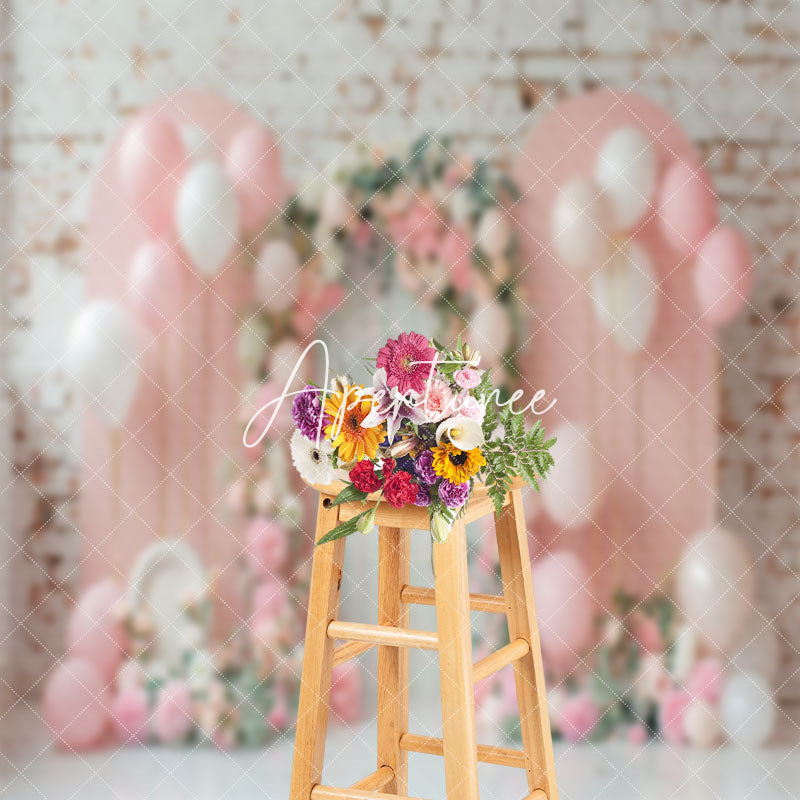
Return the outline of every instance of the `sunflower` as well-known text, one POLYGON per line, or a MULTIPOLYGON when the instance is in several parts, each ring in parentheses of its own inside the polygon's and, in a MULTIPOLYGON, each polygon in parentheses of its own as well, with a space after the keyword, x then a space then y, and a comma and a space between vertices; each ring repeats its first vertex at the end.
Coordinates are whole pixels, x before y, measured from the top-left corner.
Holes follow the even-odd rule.
POLYGON ((433 458, 432 466, 435 473, 453 483, 464 483, 477 473, 486 463, 481 451, 478 447, 468 450, 461 450, 448 442, 432 448, 433 458))
POLYGON ((324 429, 327 437, 332 440, 333 449, 338 449, 337 454, 340 462, 348 463, 360 460, 365 456, 371 459, 375 457, 378 446, 385 438, 385 424, 367 428, 360 426, 371 410, 373 405, 372 395, 363 395, 363 386, 346 386, 342 392, 336 392, 326 398, 325 411, 330 420, 324 429))

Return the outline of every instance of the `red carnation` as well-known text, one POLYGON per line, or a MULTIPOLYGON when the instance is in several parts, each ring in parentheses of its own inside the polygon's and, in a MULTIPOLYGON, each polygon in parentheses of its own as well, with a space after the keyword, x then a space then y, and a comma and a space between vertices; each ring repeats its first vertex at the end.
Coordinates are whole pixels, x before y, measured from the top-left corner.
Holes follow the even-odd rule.
POLYGON ((382 480, 375 472, 373 463, 365 459, 357 463, 349 472, 349 478, 358 490, 368 493, 376 491, 382 486, 382 480))
POLYGON ((401 508, 406 505, 414 502, 417 496, 417 486, 412 480, 410 473, 403 471, 399 471, 392 474, 385 482, 383 495, 387 502, 395 508, 401 508))
POLYGON ((391 458, 384 458, 382 464, 381 471, 383 478, 387 478, 394 472, 396 465, 395 459, 391 458))

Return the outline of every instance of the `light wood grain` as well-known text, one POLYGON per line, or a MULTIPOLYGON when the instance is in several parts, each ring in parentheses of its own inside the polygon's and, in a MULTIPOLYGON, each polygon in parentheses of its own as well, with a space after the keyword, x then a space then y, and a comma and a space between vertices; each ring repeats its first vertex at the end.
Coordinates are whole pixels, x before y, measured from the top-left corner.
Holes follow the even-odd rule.
MULTIPOLYGON (((470 609, 476 611, 503 614, 507 613, 506 603, 503 597, 486 594, 470 593, 470 609)), ((407 585, 403 587, 401 594, 402 601, 406 603, 430 606, 435 606, 435 589, 407 585)))
POLYGON ((342 640, 366 642, 376 645, 399 647, 412 647, 431 650, 437 649, 437 634, 433 632, 394 628, 394 627, 344 621, 337 620, 328 626, 328 638, 342 640))
POLYGON ((390 767, 384 765, 369 775, 357 782, 353 784, 348 788, 362 791, 379 792, 384 791, 389 784, 394 778, 394 772, 390 767))
POLYGON ((312 800, 419 800, 419 798, 411 798, 393 794, 353 789, 351 788, 339 788, 321 785, 317 785, 313 789, 311 793, 312 800))
MULTIPOLYGON (((477 761, 511 767, 524 768, 526 763, 526 754, 521 750, 478 744, 477 749, 477 761)), ((444 752, 443 742, 441 738, 412 734, 405 734, 400 741, 400 747, 406 751, 442 756, 444 752)))
POLYGON ((334 652, 333 667, 351 660, 372 649, 375 645, 368 642, 355 642, 355 641, 336 647, 334 652))
POLYGON ((526 797, 525 800, 548 800, 547 794, 542 790, 536 790, 526 797))
POLYGON ((443 751, 448 800, 478 800, 477 750, 472 672, 472 653, 466 540, 464 520, 458 519, 454 524, 447 541, 433 545, 437 625, 439 642, 439 659, 443 729, 443 751))
MULTIPOLYGON (((393 778, 388 785, 388 792, 403 795, 408 793, 408 759, 405 751, 401 751, 399 745, 400 737, 408 730, 408 706, 409 650, 404 647, 392 647, 381 645, 378 649, 378 717, 377 750, 378 766, 388 765, 393 771, 393 778)), ((381 626, 408 629, 410 615, 408 605, 401 601, 401 589, 410 578, 410 531, 406 528, 392 528, 380 527, 379 532, 378 621, 381 626)))
MULTIPOLYGON (((307 620, 304 658, 298 708, 294 756, 290 789, 290 800, 309 800, 313 786, 321 782, 334 652, 334 642, 327 635, 328 626, 337 614, 338 608, 345 539, 340 539, 318 546, 314 549, 307 620)), ((320 494, 315 542, 338 524, 338 507, 326 507, 325 496, 320 494)))
POLYGON ((509 636, 511 640, 522 638, 530 644, 529 654, 514 663, 515 680, 518 700, 523 747, 528 757, 526 770, 530 792, 542 789, 550 800, 558 800, 552 741, 548 714, 545 681, 535 610, 530 562, 521 493, 518 489, 512 493, 511 502, 496 519, 497 540, 505 599, 509 609, 508 618, 509 636))
POLYGON ((525 656, 531 651, 527 640, 518 638, 482 659, 473 666, 473 681, 477 682, 488 677, 509 664, 514 662, 525 656))

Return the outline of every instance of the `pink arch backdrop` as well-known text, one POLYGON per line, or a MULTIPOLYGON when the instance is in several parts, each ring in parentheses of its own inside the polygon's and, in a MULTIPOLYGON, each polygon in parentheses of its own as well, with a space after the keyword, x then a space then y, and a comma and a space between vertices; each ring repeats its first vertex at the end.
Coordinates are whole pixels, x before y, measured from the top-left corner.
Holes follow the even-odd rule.
POLYGON ((714 520, 717 435, 716 352, 711 331, 698 324, 699 312, 692 283, 693 257, 683 258, 664 236, 655 207, 651 207, 632 236, 649 252, 660 288, 655 322, 644 348, 635 354, 622 350, 595 314, 587 283, 564 267, 552 250, 551 213, 559 190, 572 176, 592 174, 599 149, 609 133, 622 126, 635 126, 652 139, 657 158, 657 187, 671 163, 686 162, 701 174, 700 158, 676 121, 657 105, 637 94, 597 91, 562 102, 537 125, 526 142, 514 175, 524 196, 516 212, 524 242, 535 338, 521 360, 531 385, 545 387, 559 402, 544 420, 551 429, 567 421, 587 427, 594 475, 591 490, 598 499, 589 521, 567 527, 557 524, 539 507, 531 528, 536 541, 533 553, 564 547, 575 550, 589 566, 597 599, 604 603, 618 585, 634 593, 648 593, 669 575, 686 540, 714 520))
MULTIPOLYGON (((243 614, 235 562, 242 550, 237 527, 228 528, 223 500, 226 484, 220 478, 221 468, 229 454, 238 452, 239 426, 237 422, 243 377, 236 354, 236 337, 240 324, 238 313, 252 294, 250 274, 235 263, 237 255, 206 283, 192 267, 188 258, 179 252, 182 263, 178 319, 160 335, 146 331, 141 383, 122 427, 112 431, 93 413, 85 414, 84 437, 85 487, 82 494, 86 566, 82 577, 87 586, 110 575, 125 580, 136 557, 151 543, 162 537, 184 539, 198 550, 207 569, 216 574, 214 612, 217 630, 230 632, 243 614)), ((152 232, 124 200, 119 178, 121 134, 96 179, 88 226, 87 298, 112 298, 130 306, 133 299, 128 278, 130 261, 139 246, 159 233, 174 241, 172 226, 154 220, 160 230, 152 232)), ((194 129, 200 144, 220 160, 234 134, 255 120, 217 95, 190 91, 174 96, 147 111, 163 116, 182 129, 194 129)), ((287 189, 281 184, 279 199, 285 197, 287 189)))

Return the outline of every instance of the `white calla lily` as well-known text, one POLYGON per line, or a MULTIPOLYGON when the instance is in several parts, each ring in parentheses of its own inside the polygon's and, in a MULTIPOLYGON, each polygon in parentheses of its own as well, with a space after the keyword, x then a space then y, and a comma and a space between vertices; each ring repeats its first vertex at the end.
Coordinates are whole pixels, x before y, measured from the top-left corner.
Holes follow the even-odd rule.
POLYGON ((436 443, 440 445, 443 439, 461 450, 470 450, 485 444, 481 425, 477 421, 464 416, 458 415, 445 420, 438 425, 436 432, 436 443))

